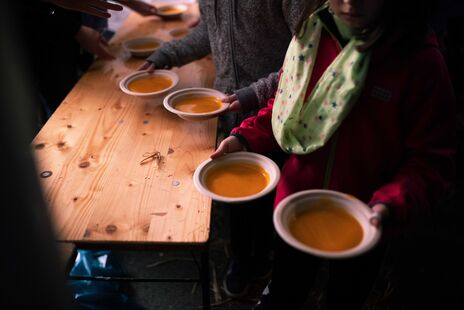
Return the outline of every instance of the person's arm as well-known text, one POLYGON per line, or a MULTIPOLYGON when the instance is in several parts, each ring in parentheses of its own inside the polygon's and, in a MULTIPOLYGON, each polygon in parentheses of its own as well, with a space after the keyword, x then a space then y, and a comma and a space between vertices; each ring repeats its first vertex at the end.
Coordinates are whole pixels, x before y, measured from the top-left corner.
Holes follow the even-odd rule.
POLYGON ((224 139, 215 151, 210 157, 215 159, 225 154, 240 151, 250 151, 258 153, 266 153, 273 152, 277 150, 281 150, 276 141, 273 135, 271 121, 274 98, 270 98, 268 105, 260 110, 256 116, 253 116, 244 120, 239 127, 234 128, 228 138, 224 139))
POLYGON ((147 62, 152 63, 155 68, 167 68, 178 67, 191 62, 202 58, 208 55, 211 51, 208 34, 208 29, 206 24, 202 19, 197 27, 195 27, 189 35, 180 40, 176 40, 163 44, 161 48, 157 49, 152 55, 147 58, 147 62))
POLYGON ((102 0, 45 0, 45 1, 66 9, 80 12, 104 18, 108 18, 112 15, 106 11, 109 10, 121 11, 124 8, 120 5, 112 3, 102 0))
POLYGON ((99 32, 87 26, 82 25, 74 37, 81 47, 88 52, 95 55, 99 58, 107 60, 111 60, 115 58, 111 53, 109 49, 107 41, 103 37, 99 32))
POLYGON ((270 76, 260 79, 256 82, 247 87, 237 90, 234 93, 235 96, 231 96, 227 97, 227 102, 232 103, 229 110, 233 111, 236 110, 240 110, 243 114, 251 111, 265 107, 268 100, 274 96, 278 86, 279 72, 275 72, 268 75, 270 76))
POLYGON ((158 12, 156 7, 150 4, 140 0, 113 0, 129 8, 134 11, 143 16, 146 16, 157 15, 158 12))
POLYGON ((267 106, 259 110, 257 115, 246 119, 241 123, 240 127, 234 128, 231 133, 231 135, 235 135, 239 137, 239 139, 249 151, 260 153, 269 153, 282 150, 281 149, 274 136, 271 123, 272 117, 272 110, 274 102, 274 98, 271 98, 268 102, 267 106))
POLYGON ((374 205, 380 203, 386 205, 390 214, 390 218, 395 221, 406 222, 413 220, 416 216, 429 214, 433 205, 440 199, 449 187, 454 175, 455 135, 454 124, 455 120, 453 92, 445 64, 437 50, 434 54, 428 52, 429 58, 419 63, 411 79, 410 93, 405 100, 405 108, 402 112, 405 136, 403 142, 405 146, 405 159, 390 182, 381 187, 373 194, 369 205, 374 205))

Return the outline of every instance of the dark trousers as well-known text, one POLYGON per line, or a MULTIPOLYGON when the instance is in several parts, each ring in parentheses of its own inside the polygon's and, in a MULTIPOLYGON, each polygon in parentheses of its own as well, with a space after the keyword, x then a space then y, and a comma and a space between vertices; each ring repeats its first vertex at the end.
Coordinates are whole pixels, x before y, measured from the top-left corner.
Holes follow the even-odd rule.
POLYGON ((242 204, 233 204, 229 205, 230 211, 230 233, 231 253, 233 258, 238 259, 244 264, 263 259, 268 259, 273 246, 274 229, 272 220, 274 197, 275 199, 275 191, 261 198, 242 204))
MULTIPOLYGON (((242 263, 253 262, 258 264, 265 259, 269 260, 270 255, 272 255, 275 232, 273 222, 273 209, 275 197, 275 191, 272 192, 258 199, 240 204, 233 204, 229 205, 230 211, 230 233, 231 253, 233 257, 242 261, 242 263)), ((285 160, 286 154, 282 153, 269 153, 264 155, 270 158, 281 168, 285 160)))
MULTIPOLYGON (((276 242, 272 282, 270 288, 270 301, 271 309, 285 309, 289 310, 298 309, 304 304, 318 272, 323 259, 304 253, 289 246, 280 238, 276 238, 276 242)), ((327 294, 327 309, 361 309, 373 286, 380 268, 386 248, 383 244, 361 256, 342 260, 330 260, 330 273, 327 294)))

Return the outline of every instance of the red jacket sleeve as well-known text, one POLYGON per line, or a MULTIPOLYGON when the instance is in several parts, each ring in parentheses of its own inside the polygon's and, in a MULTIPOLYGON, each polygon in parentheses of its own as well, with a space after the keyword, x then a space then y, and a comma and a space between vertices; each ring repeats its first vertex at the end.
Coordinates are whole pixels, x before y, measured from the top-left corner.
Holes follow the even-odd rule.
MULTIPOLYGON (((239 136, 242 141, 246 143, 246 147, 249 151, 259 153, 270 153, 282 150, 275 139, 272 128, 272 111, 276 93, 275 89, 274 97, 269 99, 266 106, 259 110, 256 116, 253 116, 246 119, 241 123, 240 127, 234 128, 231 132, 232 135, 239 136)), ((280 69, 277 85, 279 83, 282 72, 280 69)))
POLYGON ((373 194, 370 205, 377 203, 385 203, 389 208, 392 220, 408 221, 420 214, 430 214, 431 208, 447 190, 454 176, 454 160, 456 145, 454 122, 455 122, 455 104, 452 87, 446 67, 440 52, 435 49, 429 49, 413 68, 411 79, 411 87, 406 96, 402 113, 402 124, 405 138, 402 142, 405 148, 404 160, 390 183, 384 185, 373 194))
POLYGON ((242 122, 240 126, 232 130, 232 135, 238 135, 246 142, 246 146, 249 151, 259 153, 267 153, 281 150, 273 134, 271 121, 272 117, 272 110, 274 101, 274 97, 268 100, 267 106, 260 109, 257 115, 246 119, 242 122))

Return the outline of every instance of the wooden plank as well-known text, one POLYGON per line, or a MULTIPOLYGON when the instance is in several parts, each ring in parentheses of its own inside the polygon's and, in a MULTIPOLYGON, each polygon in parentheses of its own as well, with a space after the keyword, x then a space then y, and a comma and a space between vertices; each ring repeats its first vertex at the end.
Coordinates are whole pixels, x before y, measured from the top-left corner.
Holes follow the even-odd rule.
MULTIPOLYGON (((152 33, 157 37, 170 40, 169 30, 183 26, 194 18, 196 7, 190 6, 190 10, 183 20, 164 22, 156 17, 144 18, 132 13, 112 42, 111 47, 118 55, 118 59, 110 62, 96 61, 73 89, 34 140, 32 146, 35 152, 39 173, 51 170, 52 176, 40 179, 59 239, 66 242, 183 243, 193 244, 206 242, 209 234, 210 212, 211 201, 198 193, 193 186, 192 175, 198 164, 209 157, 215 146, 217 120, 190 122, 181 119, 165 110, 162 105, 162 98, 147 100, 129 96, 119 90, 119 80, 139 66, 144 60, 127 58, 127 53, 121 50, 121 42, 126 39, 152 33), (145 153, 159 151, 163 158, 159 164, 153 161, 144 165, 139 165, 145 153)), ((176 89, 188 87, 213 87, 214 73, 211 58, 199 61, 173 70, 180 75, 180 82, 176 89)))

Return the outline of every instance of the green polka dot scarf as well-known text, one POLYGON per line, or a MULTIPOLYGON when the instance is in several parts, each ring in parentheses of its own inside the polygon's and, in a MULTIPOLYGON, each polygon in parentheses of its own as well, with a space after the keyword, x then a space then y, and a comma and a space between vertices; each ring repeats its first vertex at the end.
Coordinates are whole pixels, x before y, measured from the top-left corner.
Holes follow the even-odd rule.
MULTIPOLYGON (((325 71, 306 100, 305 95, 315 62, 323 25, 316 11, 304 22, 298 34, 293 37, 286 54, 272 113, 272 125, 274 136, 281 147, 286 153, 308 154, 321 147, 327 142, 347 115, 357 100, 363 87, 369 64, 370 56, 368 52, 360 52, 355 48, 362 42, 353 36, 337 57, 325 71)), ((320 9, 327 9, 326 5, 320 9)))

